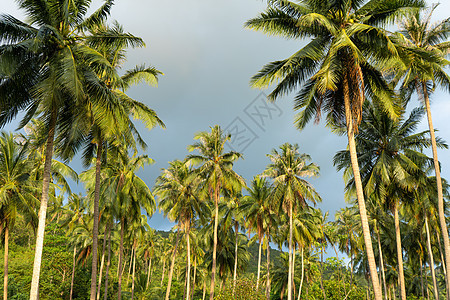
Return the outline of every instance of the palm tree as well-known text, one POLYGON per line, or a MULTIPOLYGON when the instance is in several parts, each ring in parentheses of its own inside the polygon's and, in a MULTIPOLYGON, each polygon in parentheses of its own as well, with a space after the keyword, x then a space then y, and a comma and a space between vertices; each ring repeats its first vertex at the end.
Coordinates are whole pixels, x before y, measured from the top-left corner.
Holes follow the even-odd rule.
MULTIPOLYGON (((431 141, 426 136, 427 132, 414 133, 423 115, 423 110, 418 108, 413 110, 408 118, 404 119, 402 114, 399 120, 394 121, 378 107, 366 104, 364 112, 364 119, 360 126, 360 130, 356 138, 359 153, 359 159, 365 195, 375 197, 391 209, 395 219, 395 224, 397 247, 397 254, 399 273, 399 278, 402 300, 406 300, 406 292, 403 265, 399 215, 399 202, 406 199, 405 194, 412 191, 415 187, 415 173, 420 172, 420 166, 427 163, 428 158, 422 153, 423 149, 431 145, 431 141)), ((338 169, 346 168, 348 174, 350 167, 349 151, 342 151, 335 155, 334 162, 338 169)), ((347 188, 354 193, 355 185, 354 178, 349 178, 347 188)), ((438 141, 439 146, 446 147, 439 139, 438 141)))
POLYGON ((288 288, 287 292, 288 300, 292 300, 293 262, 293 217, 296 212, 303 209, 307 206, 307 201, 311 201, 314 204, 322 199, 315 190, 312 185, 305 180, 304 177, 314 177, 319 175, 319 167, 313 163, 310 163, 311 159, 309 155, 299 153, 299 148, 297 144, 293 145, 286 143, 280 146, 280 153, 275 148, 268 156, 271 162, 265 170, 264 175, 272 179, 274 183, 273 200, 279 208, 283 210, 289 218, 289 269, 288 288))
POLYGON ((381 73, 370 63, 374 61, 384 61, 390 57, 396 56, 396 50, 383 29, 378 26, 390 23, 410 6, 424 6, 421 0, 370 0, 366 1, 346 0, 331 1, 311 0, 298 1, 271 0, 269 8, 259 16, 246 22, 248 28, 291 39, 312 38, 311 42, 288 58, 267 64, 251 80, 252 86, 263 88, 275 82, 279 83, 269 95, 269 100, 273 101, 302 85, 302 88, 295 98, 295 109, 301 110, 296 120, 297 128, 302 129, 315 116, 316 121, 320 120, 322 109, 327 115, 327 125, 335 127, 346 127, 349 146, 352 156, 352 167, 357 183, 357 197, 372 282, 376 300, 382 300, 373 251, 355 147, 354 136, 362 116, 362 104, 367 96, 373 96, 392 117, 396 117, 397 113, 391 97, 392 92, 384 81, 381 73))
POLYGON ((195 165, 202 164, 196 171, 199 177, 204 180, 203 186, 203 190, 208 193, 215 206, 214 219, 214 240, 210 291, 210 300, 214 299, 215 278, 216 272, 217 239, 219 198, 220 194, 223 189, 232 190, 241 190, 245 183, 243 178, 233 171, 233 163, 243 155, 233 151, 224 153, 224 147, 226 142, 230 139, 230 135, 225 135, 220 126, 217 125, 211 128, 211 133, 205 132, 197 133, 194 138, 197 142, 187 147, 190 152, 196 150, 199 154, 188 155, 188 161, 195 165))
MULTIPOLYGON (((450 34, 450 19, 448 18, 440 22, 435 23, 431 23, 431 17, 438 4, 434 4, 429 10, 428 15, 424 16, 419 11, 406 15, 403 19, 400 25, 400 30, 395 36, 395 41, 398 46, 401 59, 400 67, 396 71, 396 78, 394 78, 394 84, 402 79, 401 88, 405 94, 410 95, 415 91, 426 110, 429 129, 432 145, 432 149, 438 195, 438 206, 439 218, 444 245, 447 275, 450 271, 450 245, 447 226, 445 219, 443 196, 442 183, 437 152, 437 144, 432 119, 429 96, 433 91, 436 85, 448 90, 450 87, 450 78, 444 69, 450 62, 445 58, 449 53, 449 44, 447 40, 450 34)), ((450 278, 447 276, 447 290, 450 290, 450 278)))
POLYGON ((241 207, 242 212, 246 217, 246 226, 249 231, 256 230, 259 243, 257 279, 256 289, 258 290, 260 278, 261 258, 262 242, 265 234, 269 229, 268 227, 274 224, 274 214, 271 208, 272 205, 270 196, 272 191, 270 184, 266 179, 256 176, 253 180, 250 187, 248 189, 249 195, 245 197, 241 207))
POLYGON ((125 230, 133 220, 140 218, 141 214, 143 208, 150 217, 153 213, 155 208, 155 200, 149 188, 143 180, 135 174, 136 172, 147 164, 153 163, 152 159, 145 155, 138 156, 135 154, 131 157, 128 156, 128 148, 111 147, 109 151, 114 160, 111 160, 104 166, 105 178, 103 185, 105 189, 105 193, 116 199, 115 204, 115 209, 120 220, 120 237, 119 258, 118 299, 121 299, 122 278, 123 268, 123 247, 125 230))
MULTIPOLYGON (((198 216, 203 217, 205 209, 205 204, 198 196, 197 189, 199 177, 194 176, 192 168, 184 162, 176 160, 170 163, 170 168, 162 170, 162 174, 157 179, 154 192, 158 197, 159 201, 159 207, 169 219, 178 223, 178 228, 185 231, 187 255, 187 275, 186 273, 187 282, 186 299, 190 300, 190 283, 191 257, 190 230, 192 221, 198 216)), ((174 262, 175 255, 174 254, 169 274, 169 280, 166 293, 166 300, 169 299, 174 262)))
POLYGON ((25 11, 30 24, 25 23, 9 15, 3 15, 0 19, 1 64, 0 95, 2 99, 0 107, 0 127, 12 120, 20 110, 26 110, 26 114, 18 127, 22 127, 28 123, 33 116, 38 115, 45 121, 46 140, 42 195, 41 199, 30 298, 33 300, 37 299, 49 189, 54 140, 55 136, 61 135, 68 137, 72 122, 78 110, 87 98, 103 102, 109 95, 95 74, 102 70, 114 77, 114 70, 105 58, 84 43, 86 39, 83 30, 104 21, 108 15, 113 1, 108 0, 90 16, 85 18, 91 1, 85 0, 75 2, 68 5, 67 1, 57 0, 41 1, 19 0, 19 7, 25 11))
POLYGON ((34 196, 36 188, 34 182, 30 179, 30 174, 32 170, 32 162, 27 159, 27 150, 28 144, 20 145, 16 142, 12 133, 7 133, 2 131, 0 134, 0 222, 1 230, 4 231, 4 276, 3 299, 8 299, 8 268, 9 234, 14 225, 18 212, 30 215, 33 219, 37 219, 34 208, 38 200, 34 196))

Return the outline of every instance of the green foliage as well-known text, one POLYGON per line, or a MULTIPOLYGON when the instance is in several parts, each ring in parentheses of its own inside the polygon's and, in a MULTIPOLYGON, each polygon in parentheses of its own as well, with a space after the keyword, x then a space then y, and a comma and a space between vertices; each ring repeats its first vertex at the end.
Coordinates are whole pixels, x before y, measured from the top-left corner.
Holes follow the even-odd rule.
MULTIPOLYGON (((366 289, 362 287, 354 286, 350 288, 350 284, 342 281, 330 280, 324 280, 324 287, 327 299, 343 299, 345 298, 349 300, 361 300, 366 299, 366 289)), ((307 295, 303 293, 301 299, 316 300, 322 300, 324 299, 322 291, 319 282, 315 282, 310 287, 307 295)))
POLYGON ((264 288, 260 286, 257 290, 256 287, 256 281, 248 279, 241 279, 236 281, 236 285, 233 290, 233 281, 228 281, 223 289, 219 292, 215 298, 217 300, 265 300, 264 288))

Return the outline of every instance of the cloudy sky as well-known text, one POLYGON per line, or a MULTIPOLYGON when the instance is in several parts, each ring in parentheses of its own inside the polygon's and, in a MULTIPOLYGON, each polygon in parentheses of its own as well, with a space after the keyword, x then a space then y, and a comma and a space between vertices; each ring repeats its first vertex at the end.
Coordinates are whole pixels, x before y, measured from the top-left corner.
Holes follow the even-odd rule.
MULTIPOLYGON (((129 51, 129 57, 124 69, 143 63, 154 66, 164 72, 157 89, 142 85, 130 89, 129 94, 154 109, 168 127, 164 130, 158 128, 148 132, 141 125, 139 129, 150 147, 146 153, 156 161, 154 165, 146 167, 139 175, 152 187, 161 168, 166 168, 171 160, 184 158, 196 132, 209 130, 210 126, 217 124, 236 134, 228 147, 244 152, 244 159, 236 164, 236 171, 249 181, 263 171, 268 162, 266 153, 286 142, 298 143, 302 152, 310 154, 313 161, 321 167, 321 177, 310 180, 324 199, 319 207, 333 215, 336 210, 345 206, 342 174, 337 172, 332 164, 333 154, 346 148, 346 138, 333 135, 323 124, 315 125, 311 123, 301 132, 296 130, 293 124, 294 116, 292 96, 281 99, 274 105, 265 103, 263 91, 249 88, 249 79, 266 63, 287 57, 306 43, 301 41, 289 41, 245 29, 243 23, 265 9, 266 2, 261 0, 176 0, 168 1, 146 0, 118 0, 112 10, 111 20, 116 19, 130 32, 143 38, 148 47, 129 51)), ((439 129, 438 135, 450 142, 450 106, 449 95, 438 90, 432 97, 432 111, 435 127, 439 129)), ((13 0, 2 0, 0 11, 23 19, 23 14, 13 0)), ((156 213, 150 221, 150 225, 157 229, 169 230, 172 224, 156 213)), ((435 20, 447 19, 450 9, 450 1, 444 1, 435 12, 435 20)), ((439 156, 443 169, 443 176, 449 178, 450 157, 448 151, 440 151, 439 156)), ((79 159, 75 159, 70 165, 78 171, 82 171, 79 159)), ((93 7, 98 7, 101 1, 93 1, 93 7)), ((73 189, 82 192, 82 185, 73 189)), ((420 129, 425 130, 426 125, 424 121, 420 129)), ((5 129, 14 130, 14 126, 10 125, 5 129)), ((412 101, 413 105, 418 105, 418 101, 412 101)))

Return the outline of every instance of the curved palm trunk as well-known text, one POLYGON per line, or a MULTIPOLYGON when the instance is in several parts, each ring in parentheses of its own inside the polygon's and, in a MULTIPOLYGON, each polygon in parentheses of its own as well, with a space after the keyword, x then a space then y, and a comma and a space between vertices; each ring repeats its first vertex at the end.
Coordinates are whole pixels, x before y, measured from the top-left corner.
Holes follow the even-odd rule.
POLYGON ((378 278, 376 264, 372 244, 365 203, 363 189, 360 174, 354 136, 355 128, 354 130, 353 118, 350 105, 350 100, 349 95, 350 95, 347 77, 344 75, 344 99, 348 141, 352 168, 354 176, 358 205, 366 251, 370 272, 371 279, 374 291, 375 300, 382 300, 382 296, 378 278))
POLYGON ((259 237, 259 243, 258 266, 257 276, 256 291, 257 289, 258 291, 260 278, 261 258, 262 244, 261 237, 259 237))
MULTIPOLYGON (((107 228, 106 231, 104 233, 104 237, 102 251, 102 256, 99 275, 99 280, 96 297, 96 300, 98 300, 100 299, 101 287, 103 272, 104 264, 106 249, 106 242, 107 238, 106 237, 106 233, 108 230, 107 228)), ((106 224, 108 224, 107 227, 109 227, 109 222, 106 224)))
POLYGON ((119 266, 118 289, 118 300, 121 300, 122 285, 123 265, 123 251, 124 249, 123 245, 124 241, 124 224, 125 220, 123 215, 121 218, 121 226, 120 237, 119 256, 119 266))
POLYGON ((290 203, 289 214, 289 264, 288 281, 287 300, 292 300, 292 291, 293 271, 293 261, 292 244, 292 240, 293 228, 292 230, 293 224, 293 215, 292 217, 293 212, 292 203, 290 203))
POLYGON ((220 187, 216 185, 214 192, 215 209, 214 228, 214 238, 213 253, 212 270, 211 274, 210 293, 210 300, 214 300, 215 277, 216 271, 216 265, 217 247, 218 239, 217 235, 218 225, 218 205, 219 191, 220 187))
POLYGON ((134 249, 133 254, 133 263, 132 280, 132 295, 131 299, 133 300, 134 299, 135 283, 135 272, 136 256, 136 249, 134 249))
MULTIPOLYGON (((432 145, 432 149, 435 171, 437 187, 438 195, 438 210, 440 225, 444 243, 445 261, 446 269, 448 275, 450 271, 450 244, 448 230, 445 217, 444 205, 443 196, 442 181, 440 172, 440 168, 438 159, 435 133, 432 121, 431 110, 428 93, 425 82, 421 82, 421 86, 423 94, 423 98, 426 110, 430 134, 432 145)), ((447 276, 446 281, 447 292, 450 290, 450 283, 449 276, 447 276)), ((421 94, 419 90, 418 92, 419 96, 421 94)))
POLYGON ((149 258, 148 272, 147 276, 146 289, 148 289, 150 281, 150 277, 152 265, 152 257, 149 258))
POLYGON ((72 300, 73 292, 74 280, 76 265, 76 246, 74 247, 73 258, 73 264, 71 280, 71 286, 70 291, 69 300, 72 300))
POLYGON ((96 283, 97 277, 98 251, 98 235, 99 213, 100 184, 101 161, 102 149, 102 140, 100 136, 97 145, 97 154, 96 163, 95 178, 94 201, 93 231, 92 258, 91 281, 90 300, 96 300, 97 282, 96 283))
POLYGON ((170 294, 171 284, 173 273, 175 262, 176 254, 179 241, 180 233, 180 229, 178 229, 177 232, 176 242, 174 250, 172 257, 172 260, 168 276, 168 282, 165 299, 168 300, 169 300, 170 294))
POLYGON ((302 246, 301 248, 301 279, 299 287, 298 297, 297 300, 300 300, 302 288, 304 277, 304 250, 302 246))
POLYGON ((238 255, 238 223, 235 219, 235 261, 234 265, 233 282, 233 295, 235 291, 236 282, 237 278, 237 273, 238 255))
POLYGON ((5 233, 5 237, 4 256, 4 284, 3 299, 6 300, 7 300, 8 296, 8 265, 9 245, 9 225, 7 221, 6 220, 5 233))
POLYGON ((266 289, 266 299, 269 300, 270 300, 270 292, 271 288, 270 281, 270 249, 269 240, 270 242, 269 236, 270 238, 269 232, 269 228, 267 229, 267 233, 266 235, 268 240, 267 255, 267 270, 266 289))
POLYGON ((399 281, 401 295, 401 300, 406 300, 406 293, 404 277, 403 263, 402 252, 401 238, 400 231, 400 226, 398 212, 398 204, 396 203, 394 207, 394 211, 395 227, 396 235, 397 253, 398 259, 399 281))
POLYGON ((190 242, 190 221, 189 219, 187 226, 187 230, 186 235, 187 235, 186 239, 187 247, 187 274, 186 293, 186 299, 189 300, 190 298, 190 279, 191 261, 190 242))
POLYGON ((108 289, 109 271, 111 259, 111 231, 112 223, 113 221, 111 219, 111 221, 108 232, 108 254, 106 270, 105 275, 105 283, 104 296, 104 300, 107 300, 108 289))
POLYGON ((53 147, 57 118, 57 112, 55 108, 52 111, 45 153, 45 160, 43 174, 43 184, 41 200, 38 219, 39 219, 36 239, 35 254, 32 279, 30 293, 30 300, 37 300, 39 296, 39 280, 42 257, 44 238, 46 217, 48 202, 49 186, 51 178, 51 167, 53 151, 53 147))
POLYGON ((433 283, 435 300, 439 300, 439 296, 436 279, 434 267, 434 262, 431 245, 430 240, 430 236, 428 224, 428 218, 426 214, 425 215, 425 225, 427 237, 427 246, 429 254, 430 263, 430 267, 432 278, 433 283))
POLYGON ((161 281, 160 285, 162 286, 163 285, 164 275, 165 277, 166 264, 166 260, 167 259, 163 258, 163 269, 161 281))
POLYGON ((387 300, 388 293, 387 291, 385 274, 383 256, 381 244, 381 240, 379 230, 377 224, 376 226, 377 222, 375 225, 375 228, 377 236, 378 245, 380 260, 380 267, 382 275, 384 291, 385 296, 385 300, 387 300))

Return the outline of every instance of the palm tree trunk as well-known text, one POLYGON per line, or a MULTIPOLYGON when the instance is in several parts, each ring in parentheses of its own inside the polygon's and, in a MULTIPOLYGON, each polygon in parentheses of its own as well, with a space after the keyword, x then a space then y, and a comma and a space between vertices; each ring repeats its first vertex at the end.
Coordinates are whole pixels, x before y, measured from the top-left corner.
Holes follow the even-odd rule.
POLYGON ((127 276, 127 286, 129 283, 129 278, 132 270, 133 256, 134 251, 134 247, 132 247, 131 252, 130 258, 130 262, 128 271, 127 276))
POLYGON ((423 272, 423 268, 422 255, 419 255, 420 271, 421 287, 421 294, 422 298, 426 298, 424 296, 424 287, 423 272))
POLYGON ((73 256, 73 264, 71 280, 71 286, 70 291, 69 300, 72 300, 73 292, 74 280, 76 264, 76 246, 74 247, 73 256))
POLYGON ((434 262, 431 245, 430 240, 430 236, 428 224, 428 217, 425 213, 425 225, 427 237, 427 246, 429 254, 430 263, 430 267, 432 278, 433 283, 435 300, 439 300, 439 296, 436 279, 434 267, 434 262))
POLYGON ((292 248, 293 220, 293 215, 292 217, 293 212, 292 203, 289 203, 289 254, 289 264, 288 283, 287 300, 292 300, 292 291, 293 271, 293 266, 292 262, 293 258, 292 248))
POLYGON ((191 291, 191 298, 193 298, 195 289, 196 279, 197 271, 197 267, 196 258, 194 258, 194 270, 193 279, 193 283, 191 291))
POLYGON ((132 249, 134 250, 133 253, 133 263, 132 280, 132 295, 131 299, 133 300, 134 299, 135 283, 135 272, 136 256, 136 249, 132 249))
POLYGON ((180 229, 178 229, 177 232, 176 242, 172 257, 172 260, 169 272, 168 279, 168 283, 166 293, 165 300, 169 300, 170 294, 171 284, 173 273, 175 262, 176 254, 179 241, 180 233, 180 229))
POLYGON ((388 292, 387 291, 385 274, 383 256, 381 244, 381 240, 380 236, 379 229, 376 222, 375 227, 375 228, 377 236, 378 245, 380 260, 380 267, 382 276, 384 291, 385 296, 385 300, 387 300, 387 296, 388 292))
POLYGON ((165 275, 166 265, 166 260, 167 259, 163 258, 163 270, 162 274, 161 283, 160 285, 162 286, 163 284, 163 280, 165 275))
POLYGON ((152 257, 149 258, 148 272, 147 276, 146 289, 148 289, 150 281, 150 277, 152 264, 152 257))
MULTIPOLYGON (((99 277, 98 287, 97 291, 96 300, 99 300, 100 298, 101 286, 103 273, 104 263, 106 248, 106 239, 107 241, 106 233, 108 230, 107 228, 106 231, 104 233, 104 237, 102 251, 102 256, 100 268, 99 277)), ((107 224, 107 227, 109 227, 109 221, 107 224)))
MULTIPOLYGON (((432 149, 435 171, 437 187, 438 195, 438 210, 440 225, 444 243, 445 261, 446 269, 448 275, 450 271, 450 244, 448 230, 446 222, 444 207, 443 195, 442 182, 437 152, 436 138, 432 121, 431 110, 428 93, 425 82, 421 82, 421 86, 423 94, 423 98, 426 110, 430 134, 432 145, 432 149)), ((446 282, 447 291, 450 291, 450 279, 447 275, 446 282)), ((422 94, 418 91, 419 96, 422 94)))
POLYGON ((191 261, 190 244, 190 221, 189 219, 187 226, 187 230, 186 235, 187 235, 186 239, 187 245, 187 274, 186 293, 186 299, 189 300, 190 298, 190 276, 191 264, 190 259, 191 261))
POLYGON ((325 300, 326 300, 326 295, 323 283, 323 251, 324 253, 323 245, 323 241, 321 241, 321 253, 320 270, 320 275, 321 275, 320 279, 320 283, 322 292, 324 299, 325 300))
POLYGON ((4 284, 3 299, 6 300, 7 300, 8 296, 8 264, 9 244, 9 226, 8 221, 6 221, 5 230, 5 236, 4 255, 4 284))
POLYGON ((301 250, 301 280, 300 282, 298 296, 297 300, 300 300, 302 288, 304 277, 304 250, 302 245, 301 250))
POLYGON ((220 187, 216 185, 214 192, 215 202, 214 233, 214 238, 213 253, 212 270, 211 274, 210 293, 210 300, 214 300, 215 277, 216 271, 216 264, 217 248, 218 238, 217 234, 218 226, 218 209, 219 191, 220 187))
POLYGON ((267 239, 267 270, 266 289, 266 300, 270 300, 270 292, 271 288, 270 279, 270 248, 269 241, 270 243, 269 227, 267 230, 267 235, 266 233, 267 239))
POLYGON ((205 300, 206 296, 206 281, 204 281, 203 287, 203 291, 202 300, 205 300))
POLYGON ((57 118, 57 111, 54 107, 52 110, 45 153, 45 160, 43 174, 43 185, 38 220, 38 225, 36 241, 34 262, 33 267, 33 272, 30 293, 30 300, 37 300, 39 296, 39 281, 44 239, 46 217, 48 202, 49 190, 49 186, 51 178, 51 168, 53 151, 53 147, 57 118))
POLYGON ((236 283, 237 277, 237 273, 238 255, 238 228, 239 226, 237 221, 235 219, 235 261, 234 265, 233 282, 233 293, 234 295, 236 283))
POLYGON ((260 276, 261 260, 262 241, 260 236, 259 241, 258 264, 257 277, 256 290, 258 290, 259 286, 260 276))
POLYGON ((123 215, 121 218, 121 226, 120 237, 119 256, 119 268, 118 287, 118 300, 121 300, 122 285, 123 265, 123 248, 124 238, 124 227, 125 219, 123 215))
MULTIPOLYGON (((439 232, 436 232, 436 234, 438 242, 438 247, 440 255, 441 260, 441 264, 445 279, 446 281, 447 279, 447 274, 445 266, 445 262, 442 250, 440 237, 439 232)), ((446 298, 449 299, 449 291, 450 290, 446 289, 446 298)))
POLYGON ((109 271, 111 259, 111 229, 113 220, 112 219, 110 225, 108 228, 108 254, 106 270, 105 275, 105 285, 104 296, 104 300, 107 300, 108 289, 109 271))
POLYGON ((102 144, 101 133, 98 135, 100 136, 97 145, 97 156, 96 161, 95 180, 94 203, 93 229, 92 260, 91 283, 90 300, 96 300, 97 284, 97 275, 98 253, 98 235, 99 213, 100 184, 101 161, 102 149, 102 144))
POLYGON ((395 202, 394 209, 395 228, 396 234, 397 253, 398 259, 399 281, 401 296, 401 300, 406 300, 406 293, 404 277, 403 263, 402 252, 401 238, 400 231, 400 226, 398 212, 398 204, 396 203, 395 202))
POLYGON ((297 243, 293 242, 293 252, 292 257, 293 255, 292 264, 292 288, 293 292, 292 299, 295 299, 295 294, 296 290, 295 283, 295 269, 296 251, 296 244, 297 243))
POLYGON ((361 220, 361 224, 369 266, 372 283, 374 291, 375 300, 382 300, 382 296, 377 274, 377 270, 372 244, 365 203, 359 167, 354 136, 355 129, 354 128, 354 122, 351 110, 350 98, 349 97, 350 93, 348 84, 348 80, 346 76, 344 76, 344 96, 345 112, 347 127, 347 132, 352 168, 354 176, 359 211, 361 220))

